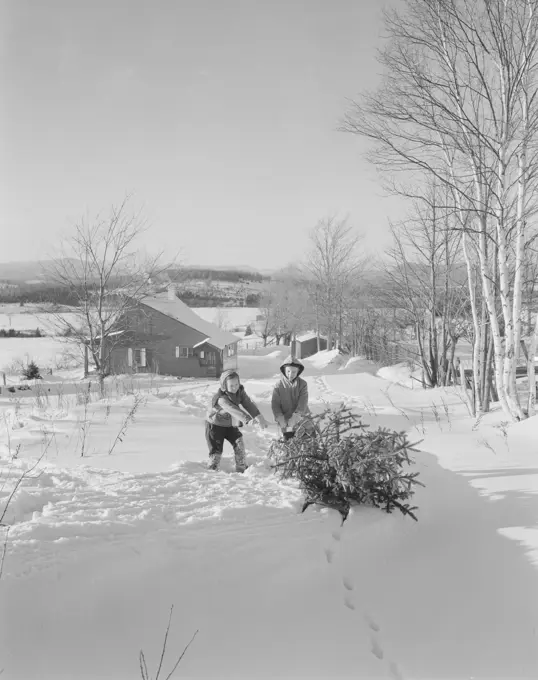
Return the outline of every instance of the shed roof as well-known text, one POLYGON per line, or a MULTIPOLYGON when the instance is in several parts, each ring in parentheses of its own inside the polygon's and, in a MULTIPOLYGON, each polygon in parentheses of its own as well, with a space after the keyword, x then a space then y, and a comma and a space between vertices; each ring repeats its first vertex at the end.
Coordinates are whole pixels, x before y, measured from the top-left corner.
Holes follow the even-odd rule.
MULTIPOLYGON (((313 331, 311 332, 306 332, 296 336, 296 341, 301 342, 306 341, 317 338, 317 333, 313 331)), ((325 336, 324 336, 320 334, 320 339, 326 339, 325 336)))
POLYGON ((219 349, 223 349, 228 345, 238 342, 240 338, 232 333, 222 330, 216 325, 203 319, 199 316, 194 311, 178 298, 170 300, 166 292, 161 294, 147 296, 142 299, 141 303, 166 315, 203 334, 206 339, 202 342, 206 342, 219 349))

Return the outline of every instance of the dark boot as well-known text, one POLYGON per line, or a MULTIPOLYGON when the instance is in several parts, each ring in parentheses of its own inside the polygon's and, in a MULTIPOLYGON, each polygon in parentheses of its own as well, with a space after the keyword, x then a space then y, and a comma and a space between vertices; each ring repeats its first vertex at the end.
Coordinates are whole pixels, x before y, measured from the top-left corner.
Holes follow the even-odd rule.
POLYGON ((220 466, 221 456, 221 454, 216 453, 214 454, 210 454, 210 462, 208 466, 208 470, 218 471, 220 466))
POLYGON ((245 450, 243 438, 241 437, 235 442, 234 447, 236 467, 236 471, 242 473, 248 468, 245 457, 245 450))

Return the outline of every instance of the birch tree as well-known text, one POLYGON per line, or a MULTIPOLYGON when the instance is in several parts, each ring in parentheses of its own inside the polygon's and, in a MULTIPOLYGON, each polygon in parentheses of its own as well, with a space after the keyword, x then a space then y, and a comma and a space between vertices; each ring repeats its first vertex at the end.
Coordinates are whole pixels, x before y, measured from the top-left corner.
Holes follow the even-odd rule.
POLYGON ((538 119, 537 82, 537 0, 405 0, 405 10, 386 13, 385 21, 390 40, 379 58, 386 72, 383 84, 376 92, 366 93, 351 105, 342 129, 369 138, 373 143, 369 159, 386 174, 391 189, 410 195, 410 187, 435 179, 451 198, 447 205, 458 218, 466 264, 474 328, 473 374, 476 388, 476 414, 485 409, 481 388, 487 364, 479 358, 485 347, 484 328, 489 328, 494 358, 496 391, 503 410, 514 420, 526 417, 516 387, 516 368, 520 351, 522 304, 522 270, 525 247, 535 230, 538 119), (484 302, 484 318, 479 307, 479 296, 484 302), (480 297, 473 278, 478 277, 480 297))

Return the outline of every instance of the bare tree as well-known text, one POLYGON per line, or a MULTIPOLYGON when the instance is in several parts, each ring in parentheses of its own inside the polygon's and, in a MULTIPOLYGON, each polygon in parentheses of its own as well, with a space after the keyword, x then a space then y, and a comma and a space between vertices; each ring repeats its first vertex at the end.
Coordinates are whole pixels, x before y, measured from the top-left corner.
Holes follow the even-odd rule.
POLYGON ((385 284, 379 297, 390 307, 403 313, 408 323, 413 326, 417 349, 415 357, 422 366, 426 384, 430 386, 446 385, 455 374, 454 357, 457 343, 467 327, 468 292, 465 279, 464 264, 461 254, 461 233, 454 229, 454 215, 442 207, 446 202, 437 186, 428 187, 422 201, 414 201, 410 219, 391 225, 394 243, 385 267, 385 284))
POLYGON ((216 311, 213 323, 218 326, 222 330, 227 331, 230 326, 229 315, 224 309, 220 308, 216 311))
POLYGON ((447 208, 455 211, 462 236, 462 250, 466 263, 475 337, 473 361, 477 414, 484 410, 484 371, 488 370, 484 357, 490 349, 484 329, 488 328, 493 349, 496 387, 503 410, 514 419, 526 417, 516 390, 516 367, 520 350, 523 261, 526 244, 535 236, 536 182, 538 175, 538 105, 537 54, 538 0, 405 0, 405 10, 386 13, 386 25, 390 40, 380 59, 386 70, 385 82, 377 92, 364 95, 351 109, 344 122, 344 130, 370 138, 374 142, 370 158, 385 173, 391 188, 408 196, 421 195, 412 188, 434 178, 451 198, 447 208), (484 316, 480 309, 480 299, 484 304, 484 316))
POLYGON ((360 238, 348 224, 346 219, 338 221, 334 216, 320 220, 311 232, 310 236, 311 246, 304 265, 305 275, 310 284, 309 290, 316 316, 317 326, 327 334, 327 346, 330 350, 336 341, 341 348, 344 338, 346 292, 359 276, 364 266, 364 261, 359 257, 358 248, 360 238))
POLYGON ((68 290, 79 301, 73 315, 66 315, 59 311, 52 310, 56 331, 84 349, 91 355, 102 388, 110 367, 110 357, 122 334, 127 331, 127 314, 137 307, 138 303, 148 292, 153 282, 171 266, 161 265, 162 253, 152 256, 145 256, 136 248, 137 240, 148 228, 139 215, 129 212, 127 198, 117 207, 113 206, 106 218, 98 217, 94 220, 84 219, 74 227, 73 234, 67 239, 47 270, 48 277, 68 290))
POLYGON ((301 281, 291 269, 287 269, 278 273, 263 291, 260 302, 260 315, 262 319, 257 322, 257 332, 264 340, 266 346, 269 337, 274 336, 276 345, 285 337, 290 337, 295 332, 302 329, 306 316, 305 311, 307 307, 305 291, 301 281))

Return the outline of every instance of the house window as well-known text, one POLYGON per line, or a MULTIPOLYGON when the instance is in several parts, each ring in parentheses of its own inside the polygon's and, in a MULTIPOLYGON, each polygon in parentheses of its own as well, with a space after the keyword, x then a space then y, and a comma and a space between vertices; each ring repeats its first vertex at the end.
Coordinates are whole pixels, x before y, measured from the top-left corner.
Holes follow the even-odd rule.
POLYGON ((144 348, 135 349, 131 348, 128 348, 128 366, 130 367, 137 366, 142 367, 146 367, 146 349, 144 348))
POLYGON ((194 353, 194 352, 193 348, 185 346, 176 346, 176 358, 188 358, 193 357, 194 353))
POLYGON ((199 357, 200 359, 204 359, 205 357, 205 353, 203 350, 199 352, 199 357))
POLYGON ((235 344, 233 345, 228 345, 227 348, 227 356, 230 357, 235 356, 236 352, 236 348, 235 344))

